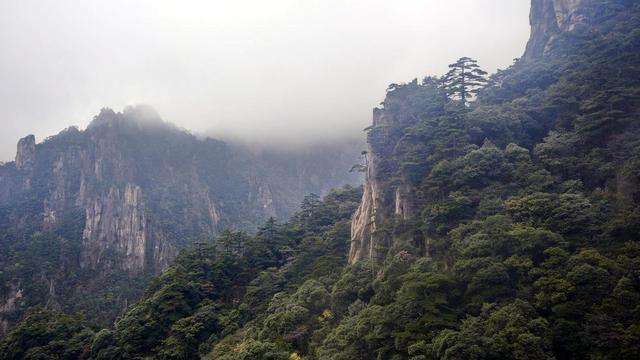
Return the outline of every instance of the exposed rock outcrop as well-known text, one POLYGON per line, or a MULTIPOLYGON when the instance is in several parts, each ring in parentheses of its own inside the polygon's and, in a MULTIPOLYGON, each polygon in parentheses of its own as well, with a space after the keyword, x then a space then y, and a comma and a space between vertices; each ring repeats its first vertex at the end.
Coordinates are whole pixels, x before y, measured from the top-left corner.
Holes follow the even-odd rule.
POLYGON ((361 202, 353 217, 351 228, 351 240, 349 256, 349 263, 354 263, 363 259, 371 259, 376 257, 374 250, 376 245, 379 240, 378 237, 374 237, 376 230, 376 226, 381 220, 375 216, 380 214, 375 211, 381 207, 380 190, 380 185, 375 179, 374 175, 375 171, 373 161, 367 168, 367 174, 363 190, 363 194, 361 202))
POLYGON ((592 0, 532 0, 531 5, 530 19, 531 29, 531 35, 522 59, 528 61, 541 58, 552 49, 554 41, 560 34, 584 29, 597 14, 597 9, 598 1, 592 0))
POLYGON ((381 231, 381 226, 395 219, 406 221, 412 219, 414 215, 413 210, 412 187, 406 183, 397 183, 384 178, 384 173, 378 169, 381 161, 369 146, 368 165, 361 203, 353 216, 351 227, 351 240, 349 256, 348 260, 351 264, 363 259, 378 260, 382 259, 391 245, 391 235, 385 231, 381 231))
POLYGON ((154 110, 146 106, 136 106, 120 113, 104 108, 84 131, 71 127, 37 145, 33 134, 19 140, 14 168, 9 164, 0 167, 0 208, 10 209, 11 217, 0 218, 11 226, 52 231, 67 226, 70 219, 82 222, 82 253, 78 261, 82 269, 120 269, 132 274, 143 272, 157 273, 166 267, 180 248, 194 241, 210 238, 225 227, 253 230, 269 217, 285 218, 309 192, 320 193, 354 180, 348 181, 348 166, 357 158, 355 145, 353 159, 345 159, 341 174, 332 169, 327 181, 313 176, 316 167, 337 166, 330 158, 319 166, 312 164, 314 154, 291 165, 287 153, 258 157, 243 148, 212 139, 199 139, 189 133, 163 121, 154 110), (28 210, 14 205, 26 199, 34 201, 28 210), (301 174, 295 173, 297 166, 301 174))
POLYGON ((29 135, 21 139, 20 139, 17 145, 17 151, 15 159, 15 164, 17 169, 25 171, 32 170, 35 163, 36 148, 35 137, 34 135, 29 135))
POLYGON ((85 211, 85 227, 83 233, 84 245, 81 260, 81 266, 94 268, 103 263, 104 255, 112 251, 122 255, 118 259, 124 269, 131 272, 139 271, 145 268, 145 251, 150 235, 148 229, 148 222, 142 195, 142 190, 139 186, 128 183, 121 189, 114 187, 109 188, 104 194, 100 194, 88 201, 85 211))
POLYGON ((366 164, 366 176, 361 203, 353 217, 351 228, 351 241, 348 262, 353 263, 364 259, 377 260, 383 259, 392 243, 391 236, 383 227, 396 219, 409 220, 414 216, 411 195, 411 186, 405 179, 390 179, 389 174, 399 165, 390 159, 401 136, 398 130, 416 123, 419 118, 417 112, 420 108, 413 108, 400 97, 393 96, 390 92, 385 101, 385 108, 374 108, 372 129, 369 136, 366 164))
MULTIPOLYGON (((154 110, 147 107, 135 107, 119 112, 104 108, 85 130, 71 127, 37 144, 32 134, 19 141, 15 161, 0 166, 0 268, 6 269, 0 289, 0 307, 13 311, 14 299, 21 298, 31 304, 58 304, 62 307, 74 307, 75 303, 66 302, 65 296, 81 296, 83 291, 105 286, 104 293, 94 294, 95 300, 121 304, 134 298, 149 275, 157 274, 170 265, 180 249, 196 241, 208 241, 224 228, 253 231, 271 217, 284 219, 295 210, 305 195, 311 192, 321 194, 337 186, 357 183, 358 177, 348 173, 360 149, 360 144, 349 144, 353 157, 347 158, 339 148, 329 153, 320 148, 300 157, 298 152, 275 151, 259 155, 240 145, 231 145, 211 138, 201 139, 162 120, 154 110), (64 245, 64 253, 55 252, 46 270, 13 268, 21 262, 12 258, 17 251, 28 247, 36 234, 44 234, 64 245), (9 292, 8 283, 27 284, 18 295, 9 292), (122 299, 112 299, 114 292, 122 299)), ((7 328, 20 314, 11 318, 0 313, 0 327, 7 328)), ((104 321, 112 321, 117 309, 104 316, 94 313, 104 321)))
MULTIPOLYGON (((226 210, 210 196, 214 192, 224 199, 225 193, 200 171, 199 151, 226 151, 223 144, 214 142, 209 149, 193 136, 165 123, 147 109, 131 110, 119 113, 105 108, 94 120, 86 131, 70 128, 36 146, 34 136, 29 136, 20 140, 16 157, 16 174, 7 173, 2 180, 4 184, 37 182, 37 189, 25 186, 13 190, 13 194, 7 194, 0 205, 10 207, 12 203, 29 196, 37 198, 42 195, 40 227, 44 230, 52 230, 66 226, 71 216, 74 221, 83 216, 82 246, 79 267, 97 270, 121 269, 131 274, 143 272, 157 273, 166 267, 181 246, 186 245, 185 237, 198 236, 205 239, 216 233, 221 221, 231 221, 238 211, 236 204, 228 203, 226 210), (172 159, 170 154, 155 153, 144 146, 155 146, 162 151, 171 151, 162 142, 168 140, 196 147, 192 152, 185 152, 172 159)), ((218 167, 223 176, 236 177, 236 182, 242 184, 241 174, 227 173, 226 165, 211 163, 208 166, 218 167)), ((250 183, 238 190, 250 190, 250 183)), ((258 213, 255 219, 266 218, 258 213)), ((38 213, 29 213, 30 218, 38 213)))
POLYGON ((7 333, 10 325, 10 319, 15 318, 15 313, 18 309, 20 304, 19 303, 23 297, 23 292, 18 286, 12 285, 9 290, 7 296, 0 298, 0 339, 7 333))

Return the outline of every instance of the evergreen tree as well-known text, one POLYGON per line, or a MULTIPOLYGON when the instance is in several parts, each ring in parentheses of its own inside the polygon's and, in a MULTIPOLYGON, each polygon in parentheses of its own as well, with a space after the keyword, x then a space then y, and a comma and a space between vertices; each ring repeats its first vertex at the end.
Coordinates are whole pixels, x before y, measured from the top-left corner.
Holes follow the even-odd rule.
POLYGON ((487 84, 487 72, 481 69, 476 60, 466 57, 462 57, 454 63, 449 65, 450 70, 442 79, 443 87, 447 94, 450 98, 460 100, 466 105, 467 100, 476 95, 479 89, 487 84))

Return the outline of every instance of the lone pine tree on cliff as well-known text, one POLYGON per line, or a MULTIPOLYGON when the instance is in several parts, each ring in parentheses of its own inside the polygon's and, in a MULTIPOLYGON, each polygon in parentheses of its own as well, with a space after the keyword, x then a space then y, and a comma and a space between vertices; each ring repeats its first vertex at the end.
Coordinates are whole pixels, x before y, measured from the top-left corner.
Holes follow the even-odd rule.
POLYGON ((449 65, 450 70, 442 79, 443 87, 450 98, 459 100, 465 105, 468 99, 472 98, 487 82, 487 72, 481 69, 476 60, 466 57, 462 57, 454 63, 449 65))

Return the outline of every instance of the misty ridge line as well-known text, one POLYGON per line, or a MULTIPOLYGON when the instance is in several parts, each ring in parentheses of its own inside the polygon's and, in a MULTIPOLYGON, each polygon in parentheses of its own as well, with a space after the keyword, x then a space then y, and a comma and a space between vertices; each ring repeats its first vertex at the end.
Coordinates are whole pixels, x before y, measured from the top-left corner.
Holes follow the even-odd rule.
POLYGON ((462 54, 478 59, 484 68, 492 71, 509 65, 510 59, 521 54, 528 34, 528 1, 498 0, 462 0, 455 4, 441 0, 428 2, 413 0, 394 3, 379 0, 303 2, 283 0, 244 3, 191 1, 184 2, 115 0, 103 3, 62 0, 46 3, 26 1, 3 1, 0 12, 13 15, 0 20, 0 71, 4 85, 0 91, 0 121, 7 122, 0 137, 0 159, 13 157, 17 139, 31 132, 41 139, 73 123, 85 127, 93 115, 103 106, 119 110, 130 104, 151 104, 165 118, 198 134, 237 143, 248 143, 271 147, 281 144, 294 148, 346 138, 359 138, 371 119, 371 108, 385 97, 384 90, 389 83, 420 76, 445 72, 448 64, 462 54), (450 21, 453 15, 467 19, 463 24, 450 21))
MULTIPOLYGON (((260 139, 251 139, 214 130, 204 131, 195 131, 179 125, 169 120, 164 119, 153 107, 147 104, 127 105, 123 110, 118 112, 106 107, 102 108, 99 115, 95 115, 90 123, 86 126, 70 125, 56 133, 40 139, 36 139, 37 143, 45 142, 71 130, 86 131, 101 125, 101 113, 106 112, 124 116, 125 121, 136 124, 141 131, 169 131, 187 134, 201 141, 211 140, 224 142, 228 146, 242 152, 247 152, 255 156, 286 156, 295 154, 300 157, 309 156, 316 156, 323 152, 335 152, 341 149, 347 149, 352 152, 359 147, 365 148, 365 139, 362 133, 347 132, 334 136, 320 135, 314 138, 301 137, 297 140, 286 136, 280 138, 268 137, 260 139)), ((0 165, 7 162, 0 161, 0 165)), ((17 138, 14 143, 18 142, 17 138)))

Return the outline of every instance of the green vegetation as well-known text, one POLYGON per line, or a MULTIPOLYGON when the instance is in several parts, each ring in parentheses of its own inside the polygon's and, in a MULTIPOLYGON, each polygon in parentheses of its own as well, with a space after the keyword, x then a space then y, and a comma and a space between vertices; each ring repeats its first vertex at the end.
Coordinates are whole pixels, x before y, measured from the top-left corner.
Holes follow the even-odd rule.
POLYGON ((468 100, 472 98, 487 82, 487 72, 480 68, 476 60, 466 57, 462 57, 454 63, 449 65, 450 71, 442 77, 443 89, 451 99, 457 99, 466 104, 468 100))
MULTIPOLYGON (((350 217, 357 207, 361 194, 359 189, 348 187, 331 192, 322 202, 313 194, 304 199, 300 211, 287 224, 279 224, 271 218, 253 237, 242 232, 224 231, 215 242, 196 243, 181 253, 171 267, 153 281, 142 300, 130 308, 116 324, 114 329, 100 329, 81 320, 44 310, 33 310, 0 344, 0 359, 41 358, 65 358, 71 352, 80 358, 111 359, 127 359, 151 356, 169 359, 186 359, 211 352, 217 343, 223 348, 222 339, 234 336, 255 318, 270 310, 272 315, 264 319, 278 328, 280 333, 288 333, 287 324, 279 324, 292 316, 291 321, 301 320, 298 316, 307 317, 310 311, 319 311, 324 304, 315 299, 323 283, 334 281, 340 275, 336 270, 345 267, 349 235, 350 217), (295 300, 300 303, 300 314, 294 309, 289 310, 287 291, 299 287, 295 300), (309 277, 325 280, 307 283, 309 277), (71 338, 78 340, 67 343, 63 340, 71 338), (309 306, 311 310, 303 310, 302 306, 309 306)), ((242 357, 248 359, 289 358, 289 354, 271 342, 265 340, 244 342, 234 346, 242 357)), ((265 336, 274 335, 265 331, 265 336)))
POLYGON ((0 345, 1 358, 10 359, 85 359, 90 355, 92 341, 99 339, 90 328, 83 324, 82 319, 57 312, 36 307, 29 310, 18 327, 7 336, 0 345))
POLYGON ((70 316, 53 317, 37 310, 0 343, 0 359, 37 358, 64 358, 64 354, 97 359, 316 359, 320 360, 387 359, 400 360, 457 359, 637 359, 640 349, 640 140, 640 5, 618 0, 623 10, 605 16, 590 36, 566 35, 560 47, 538 62, 518 63, 494 75, 468 106, 459 106, 460 99, 450 99, 441 79, 433 78, 391 86, 383 105, 389 124, 368 128, 368 142, 391 194, 399 184, 410 188, 416 211, 411 219, 392 218, 376 227, 392 239, 383 259, 346 264, 351 217, 362 194, 352 187, 334 191, 322 200, 312 195, 306 198, 300 211, 285 225, 269 220, 254 236, 232 231, 225 232, 213 243, 199 243, 184 251, 170 268, 154 281, 140 301, 129 308, 112 329, 97 330, 70 316))
MULTIPOLYGON (((127 301, 140 298, 146 285, 150 279, 149 275, 132 276, 123 271, 116 270, 104 271, 81 268, 79 262, 81 254, 81 234, 84 223, 81 216, 75 213, 69 213, 57 229, 46 231, 35 231, 31 233, 19 231, 9 225, 3 225, 0 231, 0 298, 3 302, 5 296, 12 296, 19 289, 21 295, 15 302, 15 308, 5 312, 6 318, 13 321, 18 320, 24 311, 35 306, 45 306, 65 312, 86 315, 94 325, 108 326, 126 307, 127 301), (19 282, 19 288, 13 284, 19 282)), ((12 221, 11 216, 3 218, 12 221)))

